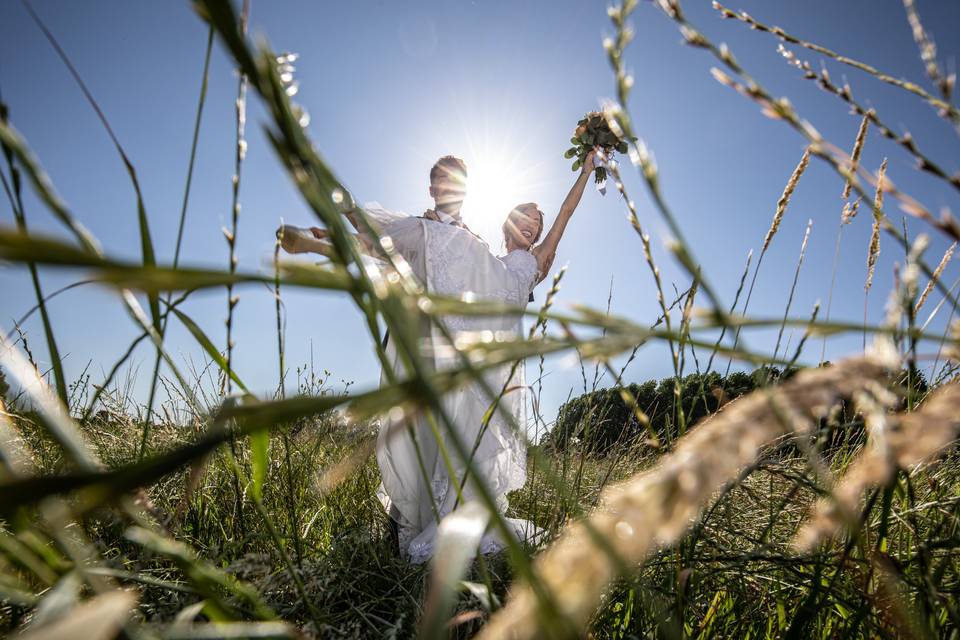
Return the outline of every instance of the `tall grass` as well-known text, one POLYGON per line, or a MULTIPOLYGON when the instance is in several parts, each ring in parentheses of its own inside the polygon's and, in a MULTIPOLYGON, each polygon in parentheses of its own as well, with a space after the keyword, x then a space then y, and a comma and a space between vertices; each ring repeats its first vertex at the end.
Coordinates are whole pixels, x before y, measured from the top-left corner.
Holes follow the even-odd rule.
MULTIPOLYGON (((958 634, 960 574, 959 466, 950 448, 960 434, 960 399, 955 381, 960 333, 951 321, 942 335, 926 332, 931 318, 945 306, 956 311, 955 289, 943 284, 953 246, 932 270, 923 259, 928 237, 909 238, 888 220, 889 201, 926 224, 928 232, 957 241, 960 230, 951 215, 933 216, 926 206, 885 179, 886 159, 875 177, 859 162, 869 124, 896 141, 921 169, 957 186, 954 178, 828 78, 786 52, 805 75, 852 106, 863 119, 850 155, 826 139, 785 98, 771 95, 732 54, 687 19, 678 0, 655 3, 691 46, 715 57, 713 76, 801 135, 806 147, 775 208, 740 315, 735 312, 752 265, 750 253, 732 305, 724 300, 687 239, 628 103, 633 82, 625 63, 636 0, 609 8, 614 35, 603 42, 615 80, 616 101, 605 109, 611 127, 633 138, 628 159, 673 239, 667 248, 691 283, 671 304, 635 203, 628 195, 626 167, 610 167, 657 289, 660 318, 654 325, 584 307, 561 313, 552 307, 563 277, 558 274, 526 337, 456 346, 457 366, 437 373, 424 362, 415 328, 426 322, 448 336, 444 316, 517 312, 504 305, 451 299, 425 292, 389 242, 374 243, 384 265, 371 271, 344 218, 350 213, 372 238, 377 232, 314 148, 302 109, 290 101, 290 82, 267 43, 254 47, 246 36, 247 2, 238 14, 229 0, 196 0, 193 6, 210 27, 174 259, 171 265, 157 264, 136 171, 74 66, 37 14, 33 16, 96 110, 132 179, 143 259, 125 262, 106 253, 61 200, 4 107, 0 109, 0 141, 7 162, 3 182, 18 228, 0 228, 0 258, 28 267, 52 363, 53 389, 30 353, 26 337, 0 336, 0 367, 9 383, 0 414, 0 625, 38 637, 408 637, 574 637, 585 632, 601 637, 931 637, 958 634), (451 389, 474 383, 494 407, 508 390, 489 387, 483 371, 557 353, 573 353, 608 374, 643 437, 625 438, 603 456, 590 449, 589 435, 606 417, 603 406, 588 407, 574 430, 583 442, 529 442, 529 485, 512 497, 513 515, 531 518, 548 532, 539 550, 516 541, 486 486, 441 522, 437 556, 429 567, 410 566, 399 557, 375 493, 379 477, 372 457, 379 417, 391 411, 426 416, 459 494, 471 472, 473 443, 463 441, 440 400, 451 389), (810 160, 822 160, 844 185, 841 231, 861 201, 873 202, 863 323, 834 321, 789 316, 811 228, 807 226, 785 311, 773 318, 746 315, 762 260, 810 160), (268 142, 331 242, 329 260, 319 265, 284 262, 276 251, 271 273, 244 271, 236 257, 247 92, 264 106, 268 142), (239 70, 231 228, 225 231, 229 263, 222 269, 182 266, 179 257, 214 37, 239 70), (281 291, 293 287, 338 292, 359 308, 387 380, 377 389, 335 392, 312 366, 297 368, 297 393, 288 391, 281 291), (140 332, 94 393, 65 379, 38 271, 39 266, 83 271, 116 291, 140 332), (233 319, 240 289, 251 284, 273 287, 278 369, 277 393, 262 398, 250 393, 234 363, 233 319), (757 391, 733 401, 706 383, 717 354, 767 370, 800 363, 809 335, 863 335, 864 351, 779 382, 767 375, 757 391), (673 367, 672 439, 658 439, 647 416, 664 408, 643 406, 622 379, 640 348, 665 342, 673 367), (906 249, 886 315, 871 322, 865 311, 883 231, 906 249), (190 292, 225 288, 228 320, 222 348, 185 311, 190 292), (149 337, 156 352, 148 402, 138 407, 118 375, 138 344, 149 337), (187 377, 163 345, 171 313, 208 359, 187 377), (25 222, 21 193, 27 182, 64 228, 69 240, 32 234, 25 222), (470 562, 469 549, 488 528, 508 535, 504 553, 470 562), (689 425, 684 400, 691 394, 721 411, 689 425), (752 331, 778 328, 774 352, 746 347, 752 331), (404 371, 396 376, 381 345, 381 328, 388 328, 404 371), (936 344, 930 387, 916 364, 936 344), (781 342, 787 326, 805 331, 793 351, 781 342), (691 361, 700 375, 698 388, 684 389, 683 376, 691 361), (940 300, 922 326, 916 314, 932 295, 940 300), (466 475, 453 474, 452 459, 467 461, 466 475), (611 363, 620 354, 629 354, 618 372, 611 363), (148 315, 133 292, 147 296, 148 315)), ((947 79, 912 2, 904 2, 924 63, 941 96, 715 3, 719 13, 916 95, 957 124, 947 79)))

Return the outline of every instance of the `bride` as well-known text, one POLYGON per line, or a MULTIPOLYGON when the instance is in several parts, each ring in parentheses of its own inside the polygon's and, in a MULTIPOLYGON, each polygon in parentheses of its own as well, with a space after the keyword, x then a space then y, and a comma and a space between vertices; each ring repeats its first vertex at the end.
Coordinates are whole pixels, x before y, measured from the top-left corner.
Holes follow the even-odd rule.
MULTIPOLYGON (((476 382, 464 386, 442 397, 442 411, 470 452, 471 473, 467 474, 468 462, 455 453, 439 415, 389 416, 382 421, 375 452, 383 481, 377 493, 397 527, 400 552, 415 564, 428 560, 433 552, 438 522, 458 505, 477 496, 477 482, 482 482, 505 512, 508 493, 524 486, 526 479, 526 435, 515 430, 527 426, 522 368, 505 364, 482 373, 492 396, 476 382), (503 389, 507 389, 488 421, 484 418, 503 389), (458 499, 456 484, 461 484, 462 499, 458 499), (451 482, 451 468, 457 480, 451 482)), ((523 308, 532 297, 532 290, 546 277, 563 233, 580 200, 594 165, 594 153, 588 155, 551 228, 540 243, 545 217, 535 203, 519 204, 511 210, 502 226, 506 254, 495 257, 487 245, 459 222, 459 205, 463 200, 466 169, 461 160, 454 171, 431 171, 431 191, 438 208, 421 218, 391 212, 371 204, 363 209, 381 237, 388 236, 427 292, 471 299, 508 303, 523 308), (454 207, 443 196, 452 192, 460 196, 454 207), (459 185, 444 184, 444 179, 452 179, 459 185)), ((517 313, 498 316, 446 316, 442 319, 447 335, 434 325, 420 330, 424 358, 431 369, 444 370, 460 365, 455 345, 460 341, 509 339, 522 335, 522 316, 517 313)), ((518 539, 534 542, 541 532, 528 521, 506 518, 518 539)), ((505 546, 497 531, 486 534, 480 543, 480 553, 491 553, 505 546)), ((408 375, 389 339, 385 350, 398 379, 408 375)), ((287 251, 320 250, 317 244, 297 243, 295 234, 283 242, 287 251)), ((327 241, 324 229, 311 228, 313 243, 327 241)), ((360 233, 361 246, 372 247, 371 240, 360 233)))

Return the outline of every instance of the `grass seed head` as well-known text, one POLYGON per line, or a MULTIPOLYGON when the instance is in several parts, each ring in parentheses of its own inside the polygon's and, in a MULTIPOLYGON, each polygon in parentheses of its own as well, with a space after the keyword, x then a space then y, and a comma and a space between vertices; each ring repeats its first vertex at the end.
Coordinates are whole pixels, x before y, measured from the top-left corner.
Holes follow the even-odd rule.
POLYGON ((792 195, 798 183, 800 178, 808 166, 811 151, 809 147, 806 148, 800 161, 791 175, 777 204, 776 211, 770 227, 764 239, 762 251, 766 251, 770 244, 778 229, 792 195))
POLYGON ((885 157, 878 172, 877 183, 874 200, 874 221, 872 226, 871 235, 868 251, 868 256, 867 265, 868 269, 867 278, 865 284, 865 292, 871 288, 877 260, 880 250, 880 220, 883 198, 885 175, 887 164, 887 160, 885 157))
POLYGON ((928 282, 915 307, 915 312, 918 312, 923 305, 936 284, 939 280, 945 268, 950 261, 957 246, 957 242, 953 242, 944 254, 940 262, 936 268, 929 282, 928 282))
MULTIPOLYGON (((849 171, 851 175, 855 175, 858 167, 870 120, 873 114, 872 109, 864 115, 859 128, 851 155, 849 171)), ((842 200, 848 200, 852 187, 851 181, 848 179, 845 183, 844 189, 842 195, 842 200)))

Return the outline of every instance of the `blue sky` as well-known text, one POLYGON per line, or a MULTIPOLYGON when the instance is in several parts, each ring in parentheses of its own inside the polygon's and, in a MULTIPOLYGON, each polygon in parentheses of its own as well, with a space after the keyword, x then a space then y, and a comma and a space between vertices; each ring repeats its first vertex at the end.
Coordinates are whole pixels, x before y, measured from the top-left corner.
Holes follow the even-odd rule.
MULTIPOLYGON (((275 50, 297 52, 298 101, 311 113, 310 135, 356 198, 416 214, 428 206, 427 174, 434 159, 449 152, 467 159, 472 181, 465 211, 467 223, 498 249, 497 230, 511 203, 535 200, 551 219, 575 177, 562 154, 577 120, 613 93, 613 81, 600 41, 612 30, 601 2, 332 2, 252 1, 251 33, 268 39, 275 50)), ((637 33, 626 60, 636 79, 630 113, 660 166, 663 189, 704 269, 727 303, 732 299, 748 250, 758 250, 784 184, 802 154, 805 141, 783 124, 762 117, 754 105, 711 79, 709 55, 682 45, 675 26, 646 1, 632 19, 637 33)), ((163 262, 172 258, 207 31, 186 2, 143 3, 37 0, 32 4, 59 39, 100 103, 139 172, 157 253, 163 262)), ((15 126, 24 134, 74 212, 114 256, 140 257, 134 195, 112 144, 62 64, 18 2, 0 3, 0 86, 15 126)), ((590 188, 565 235, 555 264, 569 266, 558 304, 583 303, 603 309, 612 280, 612 310, 646 324, 658 316, 654 284, 615 192, 602 197, 590 188)), ((730 0, 730 7, 929 87, 900 2, 872 0, 781 2, 730 0)), ((750 311, 764 315, 782 315, 807 219, 815 221, 794 302, 793 314, 807 315, 816 300, 826 301, 843 183, 817 159, 802 179, 760 274, 750 311)), ((220 229, 229 222, 236 77, 219 45, 214 51, 182 264, 225 266, 228 251, 220 229)), ((309 363, 361 388, 376 384, 379 370, 359 315, 343 295, 286 291, 288 360, 291 368, 309 363)), ((820 91, 780 58, 773 38, 720 19, 707 2, 685 2, 686 12, 714 41, 726 41, 746 68, 775 94, 786 95, 826 138, 848 149, 859 125, 838 100, 820 91)), ((279 221, 307 226, 312 220, 261 134, 262 110, 251 97, 238 248, 242 268, 262 268, 279 221)), ((51 303, 55 329, 72 379, 88 365, 96 383, 137 333, 112 292, 81 286, 51 303)), ((952 172, 958 170, 957 133, 916 97, 875 81, 855 70, 828 62, 833 78, 849 80, 855 94, 897 130, 909 129, 922 149, 952 172)), ((253 389, 271 391, 277 382, 273 299, 264 287, 247 287, 236 310, 236 369, 253 389)), ((889 155, 889 175, 898 187, 917 196, 930 210, 958 209, 957 192, 914 170, 911 158, 871 131, 862 162, 873 171, 889 155)), ((860 321, 870 220, 865 211, 846 229, 832 317, 860 321)), ((954 69, 959 49, 960 3, 922 0, 917 7, 938 44, 940 59, 954 69)), ((639 207, 668 287, 687 288, 687 279, 662 247, 667 235, 638 178, 628 167, 626 185, 639 207)), ((5 331, 34 301, 26 269, 0 264, 0 325, 5 331)), ((568 358, 548 360, 543 405, 549 419, 567 395, 582 388, 579 368, 568 358)), ((222 345, 226 295, 219 291, 195 295, 185 309, 222 345)), ((879 319, 901 251, 884 236, 869 316, 879 319)), ((635 381, 666 376, 672 367, 663 347, 643 348, 626 376, 635 381)), ((167 342, 176 357, 200 363, 202 354, 182 327, 172 326, 167 342)), ((32 229, 64 235, 31 195, 25 204, 32 229)), ((133 357, 140 374, 134 392, 144 392, 153 352, 144 346, 133 357)), ((83 277, 83 273, 43 270, 47 292, 83 277)), ((40 363, 47 362, 38 316, 25 326, 40 363)), ((860 349, 859 335, 829 342, 828 359, 860 349)), ((948 243, 934 234, 927 260, 936 263, 948 243)), ((774 332, 751 335, 752 348, 773 347, 774 332)), ((14 224, 9 205, 0 205, 0 225, 14 224)), ((907 220, 910 235, 927 230, 916 220, 907 220)), ((819 342, 807 350, 808 361, 819 356, 819 342)), ((950 266, 944 279, 952 283, 958 271, 950 266)), ((816 56, 796 51, 819 66, 816 56)))

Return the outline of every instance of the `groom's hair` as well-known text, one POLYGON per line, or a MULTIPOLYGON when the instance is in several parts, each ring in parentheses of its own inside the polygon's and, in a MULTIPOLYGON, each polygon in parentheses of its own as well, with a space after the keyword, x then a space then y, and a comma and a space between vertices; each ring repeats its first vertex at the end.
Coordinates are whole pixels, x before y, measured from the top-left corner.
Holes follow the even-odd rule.
POLYGON ((442 177, 448 177, 456 174, 461 180, 465 180, 467 173, 466 163, 461 159, 451 155, 446 155, 437 160, 430 170, 430 182, 433 184, 442 177))

